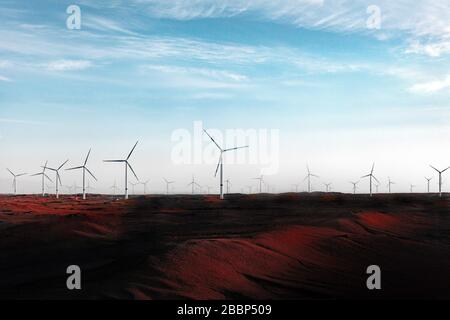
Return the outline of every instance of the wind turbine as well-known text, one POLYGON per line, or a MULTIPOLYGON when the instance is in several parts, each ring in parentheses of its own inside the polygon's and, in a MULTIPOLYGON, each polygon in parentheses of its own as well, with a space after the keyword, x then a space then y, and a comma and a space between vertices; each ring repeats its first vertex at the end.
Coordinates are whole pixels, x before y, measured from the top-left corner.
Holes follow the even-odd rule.
POLYGON ((150 180, 145 181, 147 182, 139 182, 139 184, 143 185, 144 189, 144 196, 147 192, 147 186, 150 181, 150 180))
POLYGON ((62 185, 61 176, 60 178, 59 170, 70 160, 66 160, 63 164, 60 165, 57 169, 48 167, 43 167, 44 169, 46 168, 50 170, 55 172, 56 176, 55 182, 56 180, 55 189, 56 198, 59 198, 59 192, 58 183, 59 181, 59 185, 63 186, 62 185))
POLYGON ((231 183, 229 179, 228 179, 224 182, 226 182, 226 193, 229 194, 230 187, 231 183))
POLYGON ((432 177, 430 178, 425 177, 425 178, 427 181, 427 193, 430 193, 430 182, 433 178, 432 177))
POLYGON ((310 170, 308 164, 307 167, 307 175, 303 181, 308 180, 308 191, 310 194, 311 190, 311 177, 315 177, 318 178, 318 176, 314 174, 312 174, 310 170))
POLYGON ((388 188, 390 194, 391 192, 391 186, 396 183, 390 180, 392 179, 389 177, 388 178, 388 186, 387 184, 388 188))
MULTIPOLYGON (((66 169, 66 171, 77 170, 82 169, 83 179, 83 184, 82 188, 83 192, 83 200, 87 199, 86 198, 86 170, 97 182, 98 180, 97 179, 92 173, 86 166, 87 163, 91 152, 91 149, 89 149, 89 151, 87 155, 83 165, 81 166, 66 169)), ((76 194, 76 189, 75 192, 76 194)))
POLYGON ((134 175, 137 181, 139 181, 139 179, 136 174, 132 167, 129 163, 128 161, 130 158, 138 143, 138 141, 137 141, 125 160, 104 160, 104 162, 124 163, 125 165, 125 199, 127 199, 129 198, 128 191, 128 168, 130 168, 130 169, 134 175))
POLYGON ((247 186, 249 190, 249 194, 253 193, 252 192, 252 190, 253 186, 249 185, 251 186, 247 186))
POLYGON ((205 187, 207 191, 207 194, 210 194, 211 192, 211 190, 213 187, 206 185, 205 187))
POLYGON ((327 194, 330 190, 331 188, 331 184, 333 183, 324 183, 324 184, 326 188, 326 189, 327 194))
POLYGON ((375 185, 376 191, 377 194, 379 191, 379 184, 377 184, 375 185))
POLYGON ((90 190, 95 189, 95 188, 90 185, 90 181, 88 178, 87 183, 86 189, 88 195, 89 194, 91 193, 90 190))
POLYGON ((132 194, 135 195, 135 186, 139 184, 139 181, 135 183, 131 182, 128 183, 132 186, 132 194))
POLYGON ((47 165, 48 161, 47 160, 43 168, 42 172, 31 175, 32 176, 37 176, 41 175, 42 177, 42 197, 46 196, 45 195, 45 180, 43 179, 47 178, 49 181, 53 182, 52 181, 49 177, 45 172, 47 165))
POLYGON ((265 182, 263 178, 263 175, 261 175, 261 176, 257 178, 252 178, 255 180, 259 180, 259 193, 262 193, 262 186, 263 182, 265 185, 265 182))
POLYGON ((298 190, 299 184, 292 184, 293 187, 295 187, 295 192, 298 193, 298 190))
POLYGON ((366 175, 361 177, 362 178, 364 178, 369 177, 370 183, 370 196, 372 196, 372 179, 373 179, 377 182, 379 183, 378 179, 373 175, 373 173, 375 164, 374 162, 370 173, 366 175))
POLYGON ((116 191, 120 188, 117 187, 117 185, 116 181, 114 181, 114 185, 109 188, 112 189, 113 189, 114 195, 116 195, 116 191))
POLYGON ((219 168, 220 166, 220 199, 224 199, 223 188, 223 154, 227 152, 237 150, 237 149, 248 148, 248 146, 243 146, 225 149, 222 149, 216 141, 210 136, 208 132, 205 129, 203 130, 217 147, 220 151, 220 155, 217 167, 214 176, 216 176, 219 168))
POLYGON ((413 193, 413 189, 415 186, 416 185, 410 184, 410 193, 413 193))
POLYGON ((9 169, 7 167, 7 171, 9 171, 9 172, 13 177, 13 183, 14 195, 16 195, 17 191, 17 178, 23 176, 27 174, 28 173, 15 174, 9 169))
POLYGON ((202 187, 197 183, 196 184, 195 179, 193 175, 192 177, 192 182, 187 185, 187 186, 191 186, 192 188, 192 194, 194 194, 194 189, 196 185, 197 187, 200 188, 202 187))
POLYGON ((434 169, 434 170, 438 172, 439 176, 439 196, 442 197, 442 173, 443 173, 449 169, 450 169, 450 167, 448 167, 445 169, 441 171, 430 165, 430 167, 434 169))
POLYGON ((168 196, 169 192, 169 185, 175 182, 176 181, 168 181, 167 179, 163 178, 164 182, 165 180, 166 186, 166 193, 168 196))
POLYGON ((361 181, 356 181, 358 182, 350 182, 353 186, 353 194, 356 194, 357 184, 361 181))

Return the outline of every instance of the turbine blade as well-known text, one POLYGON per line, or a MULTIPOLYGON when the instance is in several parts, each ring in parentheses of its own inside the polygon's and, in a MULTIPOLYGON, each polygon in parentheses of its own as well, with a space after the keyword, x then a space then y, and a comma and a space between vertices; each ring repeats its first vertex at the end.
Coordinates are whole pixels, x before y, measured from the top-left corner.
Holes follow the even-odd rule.
POLYGON ((27 175, 27 173, 24 173, 16 175, 16 177, 18 177, 22 176, 27 175))
POLYGON ((435 170, 435 171, 440 172, 440 171, 431 165, 429 166, 435 170))
POLYGON ((58 172, 57 173, 57 181, 59 181, 60 185, 61 187, 62 185, 62 181, 60 176, 58 172))
POLYGON ((53 182, 51 178, 47 175, 45 173, 43 174, 49 181, 53 182))
POLYGON ((36 176, 43 175, 42 171, 41 173, 38 173, 30 175, 31 176, 36 176))
POLYGON ((380 183, 378 179, 374 176, 372 174, 372 176, 376 181, 376 182, 380 183))
POLYGON ((131 166, 127 161, 126 163, 131 170, 135 177, 138 182, 139 180, 139 179, 136 174, 132 167, 131 166))
POLYGON ((231 151, 239 149, 248 148, 250 147, 248 146, 239 146, 241 147, 236 147, 223 150, 223 152, 231 151))
POLYGON ((222 161, 222 154, 219 158, 219 159, 215 172, 214 176, 216 177, 219 167, 222 161))
POLYGON ((127 158, 126 157, 126 161, 127 159, 128 161, 131 156, 137 145, 139 141, 137 141, 132 149, 129 154, 127 158))
POLYGON ((9 171, 11 175, 15 176, 15 175, 11 170, 7 168, 7 171, 9 171))
POLYGON ((67 171, 75 170, 84 168, 82 167, 84 166, 78 166, 80 167, 76 167, 65 169, 67 171))
POLYGON ((86 165, 88 160, 91 152, 91 149, 89 149, 89 151, 85 160, 84 165, 85 167, 86 165))
POLYGON ((57 170, 59 170, 70 160, 68 159, 61 165, 60 166, 57 170))
POLYGON ((126 162, 126 160, 103 160, 103 162, 114 162, 115 163, 126 162))
POLYGON ((450 170, 450 167, 448 167, 442 171, 442 173, 448 170, 449 168, 450 170))
POLYGON ((365 178, 371 176, 371 174, 367 174, 369 175, 362 176, 361 178, 365 178))
POLYGON ((222 149, 218 144, 209 134, 204 128, 203 130, 214 143, 222 152, 222 149))
POLYGON ((99 181, 97 179, 87 167, 85 167, 86 171, 97 181, 99 181))

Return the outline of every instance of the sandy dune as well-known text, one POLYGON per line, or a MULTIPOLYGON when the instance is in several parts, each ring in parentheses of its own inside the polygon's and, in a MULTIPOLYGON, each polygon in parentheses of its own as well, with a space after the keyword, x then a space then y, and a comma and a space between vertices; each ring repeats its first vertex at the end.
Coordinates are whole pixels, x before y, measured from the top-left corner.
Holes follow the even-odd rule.
POLYGON ((448 198, 441 199, 426 195, 378 195, 371 200, 365 195, 317 194, 283 194, 279 195, 230 195, 227 201, 221 202, 214 196, 157 196, 139 197, 124 201, 105 196, 94 196, 86 202, 70 197, 59 199, 28 196, 0 197, 0 298, 21 299, 25 298, 96 299, 107 298, 130 299, 237 299, 322 299, 347 298, 450 298, 450 214, 448 198), (65 288, 66 266, 78 264, 83 270, 83 291, 69 291, 65 288), (382 291, 366 290, 366 266, 378 264, 382 271, 382 291))

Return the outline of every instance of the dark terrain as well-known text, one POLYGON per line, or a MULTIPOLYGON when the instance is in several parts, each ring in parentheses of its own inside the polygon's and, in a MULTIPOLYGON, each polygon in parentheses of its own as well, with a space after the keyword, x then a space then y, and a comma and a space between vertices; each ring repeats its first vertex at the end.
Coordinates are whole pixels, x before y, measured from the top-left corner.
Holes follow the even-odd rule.
POLYGON ((0 299, 270 299, 332 299, 336 298, 385 299, 417 298, 422 299, 450 299, 450 215, 448 194, 441 199, 435 195, 418 194, 376 195, 371 199, 366 195, 332 194, 290 194, 275 195, 229 195, 225 201, 219 201, 217 196, 156 196, 136 197, 126 201, 107 196, 92 195, 86 202, 67 195, 59 199, 30 196, 0 196, 0 299), (366 267, 373 264, 380 265, 382 273, 382 291, 369 291, 366 287, 366 267), (69 291, 66 287, 66 267, 78 264, 82 270, 82 291, 69 291))

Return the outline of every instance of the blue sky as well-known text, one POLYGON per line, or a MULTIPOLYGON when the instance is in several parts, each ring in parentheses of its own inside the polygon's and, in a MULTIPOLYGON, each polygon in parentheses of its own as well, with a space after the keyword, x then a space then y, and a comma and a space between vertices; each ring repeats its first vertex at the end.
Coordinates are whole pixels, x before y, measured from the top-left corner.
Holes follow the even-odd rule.
MULTIPOLYGON (((92 166, 101 178, 97 185, 100 192, 116 181, 121 182, 121 168, 100 163, 102 159, 126 154, 136 140, 141 140, 136 153, 135 166, 143 180, 151 179, 151 190, 163 190, 162 176, 171 176, 178 181, 178 192, 183 191, 193 173, 205 184, 217 187, 217 180, 213 178, 214 165, 174 165, 171 160, 171 133, 180 128, 191 130, 194 121, 201 120, 208 127, 224 131, 231 128, 280 130, 280 170, 266 179, 281 191, 289 190, 292 184, 301 183, 307 162, 322 177, 316 183, 316 189, 323 189, 323 182, 333 182, 337 190, 350 191, 348 180, 356 180, 376 161, 383 187, 389 175, 398 181, 398 191, 407 191, 411 183, 425 189, 423 176, 434 174, 426 167, 430 162, 442 167, 450 165, 448 152, 450 97, 450 4, 446 1, 395 1, 260 0, 176 1, 149 0, 115 1, 48 1, 30 2, 1 0, 0 8, 0 166, 34 173, 46 159, 56 163, 70 157, 72 164, 77 164, 89 148, 93 147, 92 166), (66 26, 68 5, 78 5, 81 10, 81 30, 69 30, 66 26), (379 30, 367 28, 369 5, 378 5, 382 18, 379 30)), ((227 172, 236 182, 236 189, 255 183, 250 178, 261 174, 261 165, 230 165, 227 172)), ((24 192, 38 191, 39 181, 26 177, 24 181, 24 192)), ((10 188, 9 174, 5 171, 0 177, 0 191, 8 192, 10 188)), ((81 183, 77 174, 67 173, 66 184, 81 183)))

